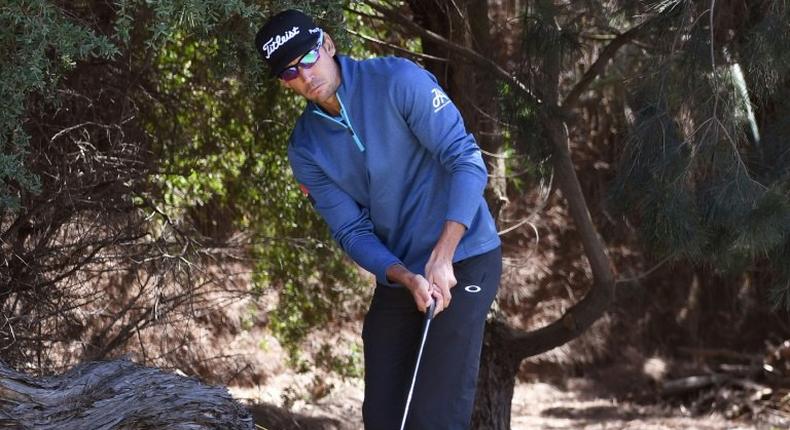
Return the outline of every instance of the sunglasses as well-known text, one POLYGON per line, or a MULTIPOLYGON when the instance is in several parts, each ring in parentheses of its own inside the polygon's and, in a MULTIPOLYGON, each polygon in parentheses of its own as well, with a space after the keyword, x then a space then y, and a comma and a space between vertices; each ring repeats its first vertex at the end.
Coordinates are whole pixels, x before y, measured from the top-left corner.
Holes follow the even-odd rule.
POLYGON ((323 44, 323 32, 321 32, 318 42, 314 49, 309 51, 299 58, 296 64, 288 67, 279 73, 279 78, 285 81, 291 81, 299 76, 299 67, 306 69, 310 68, 316 64, 320 57, 320 49, 323 44))

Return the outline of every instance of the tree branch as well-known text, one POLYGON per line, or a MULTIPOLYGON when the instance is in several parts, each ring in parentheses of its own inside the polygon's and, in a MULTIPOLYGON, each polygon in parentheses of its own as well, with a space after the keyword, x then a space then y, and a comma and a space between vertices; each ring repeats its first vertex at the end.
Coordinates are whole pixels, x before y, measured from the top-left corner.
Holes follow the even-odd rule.
POLYGON ((359 33, 349 29, 346 29, 346 33, 347 32, 366 41, 390 48, 391 49, 402 52, 410 56, 422 58, 434 61, 447 62, 447 58, 443 58, 430 55, 422 53, 417 53, 393 44, 359 33))
POLYGON ((478 65, 489 70, 503 80, 510 83, 518 88, 526 95, 531 98, 533 103, 541 105, 543 101, 514 76, 500 66, 495 62, 471 49, 454 43, 442 36, 436 33, 423 28, 396 10, 382 6, 370 0, 366 0, 364 3, 383 15, 383 17, 401 26, 406 29, 412 34, 417 35, 425 40, 429 40, 434 42, 478 65))
POLYGON ((515 334, 511 344, 517 357, 524 358, 536 355, 562 345, 577 337, 599 319, 607 309, 614 295, 615 284, 613 268, 604 244, 593 222, 571 159, 568 144, 568 131, 561 119, 555 116, 546 119, 549 136, 555 149, 553 157, 556 177, 559 187, 568 203, 568 208, 579 235, 593 274, 593 284, 582 299, 565 312, 563 317, 540 329, 515 334))
POLYGON ((624 46, 634 38, 645 28, 650 21, 646 21, 639 24, 625 32, 616 36, 604 49, 595 61, 585 73, 581 79, 572 89, 565 98, 562 103, 563 108, 567 111, 572 110, 576 105, 582 93, 587 90, 593 81, 604 72, 607 64, 615 55, 620 48, 624 46))

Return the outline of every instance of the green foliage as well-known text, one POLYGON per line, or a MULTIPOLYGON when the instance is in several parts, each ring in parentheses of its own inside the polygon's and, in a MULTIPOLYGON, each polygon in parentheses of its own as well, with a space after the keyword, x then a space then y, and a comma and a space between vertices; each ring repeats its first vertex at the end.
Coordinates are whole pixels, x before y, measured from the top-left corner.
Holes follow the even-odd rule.
POLYGON ((691 148, 682 140, 676 123, 657 106, 645 108, 636 114, 635 127, 623 157, 623 163, 613 189, 612 203, 614 208, 623 211, 630 209, 638 214, 643 224, 652 228, 640 230, 642 240, 660 254, 675 252, 680 256, 693 259, 700 255, 701 245, 699 218, 695 202, 684 179, 687 169, 691 162, 691 148))
POLYGON ((66 17, 55 4, 41 0, 16 0, 0 5, 0 58, 4 58, 0 73, 0 212, 6 208, 19 209, 19 196, 26 192, 40 192, 41 180, 25 166, 25 159, 28 154, 29 133, 24 129, 24 114, 32 96, 37 95, 46 103, 57 103, 59 96, 56 89, 61 77, 78 62, 91 58, 110 58, 118 53, 117 48, 108 39, 66 17))
MULTIPOLYGON (((71 89, 68 77, 80 65, 100 66, 103 79, 126 91, 117 99, 133 105, 134 123, 108 125, 136 136, 128 142, 150 152, 146 184, 134 202, 151 202, 167 217, 152 216, 149 230, 156 232, 172 221, 206 246, 223 245, 240 231, 254 261, 255 293, 276 288, 280 300, 271 316, 271 327, 289 352, 295 367, 308 365, 298 352, 307 333, 336 319, 358 315, 370 289, 362 284, 291 176, 285 150, 291 128, 304 103, 270 78, 252 45, 254 34, 267 16, 291 6, 313 14, 344 51, 359 57, 385 52, 361 44, 343 31, 348 26, 361 33, 419 51, 419 39, 398 35, 386 22, 373 25, 358 15, 344 16, 344 1, 120 0, 113 2, 48 2, 41 0, 13 0, 0 5, 0 177, 0 214, 8 208, 24 209, 25 196, 46 188, 44 180, 26 166, 33 142, 50 142, 55 131, 30 128, 28 119, 54 110, 71 89)), ((632 128, 613 189, 612 204, 638 225, 641 238, 655 253, 732 272, 764 265, 776 284, 775 299, 790 308, 790 146, 790 121, 790 96, 788 88, 790 26, 787 8, 779 1, 765 2, 771 13, 754 13, 722 47, 711 43, 707 16, 690 1, 653 1, 647 12, 660 14, 663 20, 653 33, 642 38, 625 60, 615 59, 617 68, 629 71, 626 105, 634 111, 632 128), (746 124, 746 105, 759 107, 761 140, 750 137, 746 124), (751 100, 736 91, 731 64, 742 63, 751 100)), ((507 66, 533 91, 540 92, 540 74, 546 69, 546 58, 566 76, 580 54, 585 20, 566 4, 543 0, 531 3, 523 18, 523 33, 507 66)), ((536 178, 549 176, 551 149, 546 142, 543 117, 555 114, 502 82, 501 120, 512 125, 504 134, 509 171, 525 171, 536 178)), ((359 375, 359 350, 342 357, 326 345, 314 358, 320 365, 346 375, 359 375)), ((622 2, 629 12, 595 17, 596 25, 612 34, 627 28, 641 9, 641 2, 622 2)), ((365 5, 353 5, 357 10, 370 11, 365 5)))
MULTIPOLYGON (((580 53, 580 48, 577 24, 572 21, 566 26, 558 26, 556 21, 565 19, 574 12, 551 1, 540 0, 527 7, 526 13, 521 17, 524 29, 520 36, 521 61, 516 65, 515 76, 527 85, 532 93, 541 99, 547 99, 541 84, 546 67, 567 67, 575 63, 580 53)), ((546 180, 552 172, 551 160, 553 149, 545 134, 544 125, 546 116, 556 114, 547 110, 545 104, 525 95, 522 91, 513 88, 511 83, 501 82, 499 86, 500 102, 500 110, 504 122, 510 125, 505 137, 504 147, 517 152, 520 157, 508 157, 508 170, 518 172, 520 175, 509 178, 510 184, 520 191, 523 189, 523 175, 532 180, 546 180)))
POLYGON ((333 372, 343 377, 360 378, 364 376, 363 355, 362 347, 357 343, 352 344, 348 353, 341 355, 336 354, 336 350, 338 345, 325 343, 320 348, 315 357, 316 364, 322 368, 333 372))
MULTIPOLYGON (((278 307, 271 314, 271 328, 289 352, 295 367, 300 361, 300 342, 312 329, 343 315, 347 307, 342 304, 359 302, 359 284, 353 266, 349 265, 292 177, 286 155, 286 148, 292 126, 304 107, 303 101, 286 92, 277 82, 261 73, 263 63, 254 54, 237 71, 227 67, 225 53, 253 50, 252 40, 257 27, 245 22, 240 28, 232 27, 229 33, 215 33, 208 31, 234 17, 243 18, 252 12, 242 7, 230 11, 217 9, 222 2, 207 2, 204 9, 186 16, 182 7, 154 5, 154 15, 178 26, 155 27, 146 40, 148 49, 156 51, 157 101, 146 110, 146 126, 155 144, 153 149, 160 159, 159 173, 151 177, 155 197, 160 194, 170 218, 190 222, 211 239, 222 240, 235 231, 245 232, 251 243, 251 254, 255 261, 254 288, 258 293, 274 287, 279 293, 278 307)), ((330 19, 337 5, 325 3, 320 6, 312 6, 320 19, 330 19)), ((273 13, 286 5, 274 3, 266 12, 273 13)))
MULTIPOLYGON (((507 156, 507 171, 524 172, 529 179, 536 180, 547 178, 551 175, 551 159, 552 149, 549 142, 543 134, 543 123, 540 118, 540 106, 536 105, 532 99, 526 97, 519 91, 514 91, 510 84, 502 83, 500 87, 500 111, 505 122, 512 126, 504 131, 505 156, 507 156)), ((510 184, 520 191, 525 187, 520 175, 509 178, 510 184)))
POLYGON ((546 60, 556 55, 565 66, 573 65, 573 59, 579 52, 580 47, 577 27, 578 23, 574 20, 569 20, 565 26, 558 26, 557 22, 564 15, 576 14, 572 10, 564 7, 551 0, 538 0, 528 7, 528 11, 523 17, 524 30, 521 36, 522 50, 527 62, 525 66, 532 68, 534 73, 542 72, 547 65, 546 60))
POLYGON ((788 23, 790 11, 786 2, 776 1, 768 2, 769 13, 764 14, 751 30, 741 35, 738 39, 738 50, 740 61, 744 64, 749 87, 756 99, 770 98, 780 90, 784 80, 790 71, 790 52, 787 48, 790 44, 790 27, 788 23))
MULTIPOLYGON (((141 169, 145 184, 117 183, 121 201, 131 201, 147 212, 139 217, 153 240, 170 241, 166 234, 173 226, 200 246, 223 246, 243 233, 240 242, 254 260, 256 293, 270 288, 283 291, 271 320, 274 330, 296 356, 300 341, 311 328, 356 310, 353 304, 362 301, 355 271, 331 239, 326 228, 292 179, 285 152, 291 127, 305 105, 269 77, 253 45, 254 34, 267 17, 283 8, 298 7, 316 16, 318 23, 338 35, 334 39, 346 44, 342 1, 130 0, 111 2, 67 2, 63 4, 33 0, 14 0, 0 5, 0 53, 3 59, 0 82, 0 213, 30 199, 24 198, 49 185, 26 167, 26 158, 47 159, 46 148, 32 147, 40 152, 29 156, 30 141, 49 143, 55 132, 78 121, 91 121, 93 109, 124 113, 125 122, 95 125, 119 132, 121 143, 138 148, 146 155, 133 168, 141 169), (96 93, 74 90, 75 82, 87 81, 85 73, 74 76, 81 69, 95 74, 96 93), (68 117, 53 119, 65 95, 69 95, 68 117), (26 118, 36 119, 37 130, 25 130, 26 118), (39 125, 43 123, 57 128, 54 132, 39 125), (103 92, 114 95, 102 99, 103 92)), ((118 141, 99 142, 90 137, 85 145, 110 146, 118 141)), ((57 179, 76 183, 69 175, 79 174, 76 168, 57 179)))
POLYGON ((297 246, 293 243, 280 242, 271 244, 265 251, 265 258, 258 259, 256 284, 261 285, 280 285, 278 306, 271 315, 273 331, 283 343, 294 364, 300 359, 300 343, 310 331, 344 315, 355 315, 367 297, 365 291, 370 291, 370 286, 365 285, 358 280, 342 253, 336 245, 326 246, 319 242, 313 242, 313 246, 297 246))
POLYGON ((707 11, 697 10, 691 2, 678 2, 668 10, 677 35, 656 41, 667 53, 654 62, 637 59, 628 65, 641 79, 630 87, 629 103, 637 109, 633 114, 633 126, 612 192, 611 204, 621 212, 635 217, 644 242, 657 254, 709 265, 729 274, 742 273, 764 260, 771 273, 776 274, 777 298, 788 297, 787 259, 782 261, 790 236, 790 151, 786 144, 790 130, 784 125, 788 110, 780 91, 770 96, 765 90, 789 81, 790 59, 785 48, 790 19, 786 9, 779 15, 766 14, 750 27, 744 25, 731 45, 712 46, 709 19, 697 19, 707 11), (763 128, 764 138, 752 137, 747 106, 759 103, 772 106, 765 114, 774 119, 763 128), (739 91, 736 58, 746 61, 746 80, 753 93, 739 91), (776 34, 776 38, 767 36, 768 29, 776 34))

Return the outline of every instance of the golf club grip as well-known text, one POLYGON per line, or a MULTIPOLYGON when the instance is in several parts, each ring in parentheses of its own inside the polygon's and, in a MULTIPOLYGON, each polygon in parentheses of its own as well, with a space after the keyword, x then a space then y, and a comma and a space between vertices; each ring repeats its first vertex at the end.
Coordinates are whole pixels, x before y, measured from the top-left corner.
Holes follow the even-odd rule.
POLYGON ((431 303, 426 311, 427 319, 430 320, 434 317, 434 314, 436 306, 436 299, 432 299, 431 303))

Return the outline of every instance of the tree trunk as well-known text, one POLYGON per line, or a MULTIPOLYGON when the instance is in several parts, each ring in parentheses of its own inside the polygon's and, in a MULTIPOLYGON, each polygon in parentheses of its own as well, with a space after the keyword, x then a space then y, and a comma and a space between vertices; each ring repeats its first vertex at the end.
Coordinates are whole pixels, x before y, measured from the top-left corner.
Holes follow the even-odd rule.
MULTIPOLYGON (((503 138, 500 122, 500 115, 498 91, 498 83, 486 72, 470 65, 476 85, 474 95, 474 112, 477 119, 475 126, 480 147, 488 154, 489 178, 487 198, 491 211, 499 227, 502 212, 509 202, 507 195, 507 175, 506 166, 503 150, 503 138)), ((491 22, 489 18, 489 0, 470 0, 468 4, 469 27, 471 33, 472 47, 479 52, 485 52, 496 59, 501 56, 492 40, 491 22)))
POLYGON ((570 212, 578 230, 593 271, 593 284, 583 299, 566 311, 562 318, 540 329, 525 332, 506 327, 504 323, 495 322, 487 324, 486 341, 482 354, 473 428, 477 430, 487 429, 510 430, 511 403, 516 373, 522 360, 560 346, 577 337, 603 315, 611 302, 614 292, 614 275, 602 242, 593 224, 567 148, 567 134, 564 123, 557 119, 546 119, 549 137, 555 148, 554 159, 555 173, 561 190, 568 201, 570 212))
POLYGON ((479 374, 477 392, 472 420, 472 428, 476 430, 510 430, 511 406, 516 376, 521 360, 508 345, 513 340, 513 331, 505 322, 494 320, 487 322, 479 374))
POLYGON ((199 430, 203 429, 252 430, 255 425, 248 411, 230 397, 226 389, 202 384, 195 379, 180 376, 157 369, 143 367, 126 360, 82 364, 63 375, 36 379, 15 371, 0 362, 0 428, 12 428, 46 430, 121 430, 144 429, 199 430))

